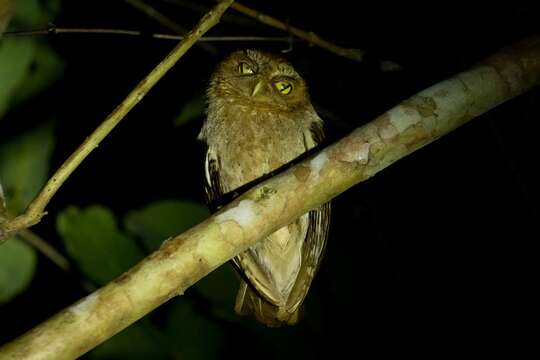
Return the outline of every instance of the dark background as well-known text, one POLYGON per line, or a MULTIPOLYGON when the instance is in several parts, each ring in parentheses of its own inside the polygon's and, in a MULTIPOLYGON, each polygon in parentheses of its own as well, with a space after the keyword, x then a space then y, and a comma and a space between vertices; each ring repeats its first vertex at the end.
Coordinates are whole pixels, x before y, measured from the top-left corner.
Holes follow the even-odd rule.
MULTIPOLYGON (((307 306, 320 309, 317 327, 307 320, 293 329, 267 330, 287 334, 278 341, 258 340, 251 330, 228 324, 221 324, 229 339, 223 355, 262 358, 309 356, 315 358, 437 358, 467 354, 482 357, 504 354, 513 357, 533 344, 532 331, 537 269, 533 244, 538 241, 539 201, 537 149, 540 92, 536 89, 504 104, 338 196, 333 202, 332 226, 326 257, 311 294, 318 304, 307 306), (302 352, 292 351, 294 342, 303 342, 302 352)), ((493 5, 480 9, 444 2, 422 7, 389 5, 374 7, 343 0, 320 3, 281 1, 245 2, 262 11, 345 46, 367 49, 368 58, 362 65, 295 40, 292 51, 285 55, 306 79, 313 100, 325 121, 329 142, 335 141, 413 94, 471 66, 498 49, 540 31, 539 9, 493 5), (400 63, 402 71, 381 73, 378 65, 381 59, 400 63)), ((68 180, 48 207, 49 215, 34 229, 63 251, 54 226, 54 214, 69 205, 105 204, 119 214, 161 198, 179 198, 203 201, 202 147, 195 141, 203 119, 176 128, 172 123, 185 101, 203 93, 214 66, 228 53, 239 48, 253 47, 277 52, 288 47, 286 43, 230 43, 215 43, 216 55, 195 46, 178 64, 120 124, 68 180)), ((57 143, 51 165, 55 169, 123 98, 172 48, 175 42, 107 35, 58 35, 50 40, 67 65, 65 74, 55 85, 9 116, 40 119, 36 114, 55 114, 57 143)), ((63 273, 46 259, 40 257, 37 274, 28 290, 0 309, 0 344, 12 339, 86 294, 76 275, 63 273)), ((62 27, 120 28, 169 33, 169 31, 121 1, 65 1, 55 24, 62 27)), ((243 35, 284 36, 280 32, 231 11, 208 35, 243 35)), ((191 28, 202 14, 169 1, 148 1, 184 27, 191 28)), ((28 127, 28 123, 2 122, 2 137, 15 136, 28 127)), ((211 2, 193 2, 207 7, 211 2)))

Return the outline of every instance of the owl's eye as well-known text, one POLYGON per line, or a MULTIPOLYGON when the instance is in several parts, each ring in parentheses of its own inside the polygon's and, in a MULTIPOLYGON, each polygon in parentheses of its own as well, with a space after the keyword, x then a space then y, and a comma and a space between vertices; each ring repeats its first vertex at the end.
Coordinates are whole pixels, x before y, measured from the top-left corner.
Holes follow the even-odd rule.
POLYGON ((254 74, 254 72, 250 65, 244 62, 241 62, 238 66, 238 70, 240 74, 245 75, 249 75, 254 74))
POLYGON ((292 85, 290 82, 284 81, 278 81, 274 83, 274 84, 277 90, 282 94, 287 95, 291 93, 292 89, 292 85))

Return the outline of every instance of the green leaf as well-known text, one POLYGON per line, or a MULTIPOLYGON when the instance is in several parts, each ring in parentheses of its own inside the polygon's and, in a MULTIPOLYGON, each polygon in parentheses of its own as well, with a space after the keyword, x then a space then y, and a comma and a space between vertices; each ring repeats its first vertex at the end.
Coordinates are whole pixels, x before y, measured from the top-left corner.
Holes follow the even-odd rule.
POLYGON ((34 96, 48 87, 62 75, 64 70, 64 63, 54 51, 47 45, 37 42, 35 48, 35 54, 31 66, 26 75, 23 81, 13 94, 12 104, 15 106, 27 99, 34 96))
POLYGON ((93 206, 82 210, 75 207, 71 207, 61 212, 57 219, 57 229, 63 240, 68 252, 77 262, 80 268, 87 276, 98 284, 105 284, 134 265, 143 258, 143 253, 132 238, 122 233, 118 228, 116 219, 109 209, 99 206, 93 206))
POLYGON ((209 216, 209 212, 203 204, 191 201, 173 200, 161 200, 163 201, 154 202, 143 208, 131 211, 125 217, 124 222, 126 229, 142 238, 149 250, 154 250, 158 248, 164 240, 170 237, 181 233, 202 221, 209 216))
POLYGON ((2 183, 0 181, 0 224, 8 218, 6 204, 2 183))
MULTIPOLYGON (((0 97, 0 119, 8 108, 12 100, 12 96, 16 96, 15 100, 19 102, 25 98, 39 92, 60 76, 63 68, 62 63, 53 51, 48 46, 37 40, 29 38, 18 38, 14 39, 3 39, 0 43, 0 97)), ((58 0, 41 1, 37 0, 19 0, 14 4, 15 12, 11 22, 14 28, 30 28, 43 27, 53 19, 54 13, 58 11, 58 0)), ((5 0, 0 0, 0 33, 4 25, 3 18, 7 19, 12 9, 3 10, 5 0)))
POLYGON ((0 180, 2 183, 8 207, 8 211, 14 214, 20 213, 37 194, 47 179, 49 168, 49 162, 54 144, 53 128, 51 122, 28 132, 9 142, 0 145, 0 180))
POLYGON ((94 350, 89 353, 89 358, 94 359, 119 360, 130 359, 134 360, 141 359, 168 359, 163 347, 157 330, 150 325, 150 323, 144 322, 140 322, 130 326, 105 342, 94 350))
POLYGON ((15 6, 15 14, 13 20, 19 27, 31 27, 35 28, 40 27, 44 27, 54 19, 54 16, 59 9, 57 0, 17 0, 15 6))
MULTIPOLYGON (((16 104, 46 88, 62 74, 64 66, 62 62, 52 49, 44 43, 36 39, 22 37, 14 39, 3 39, 0 44, 0 119, 11 105, 16 104)), ((16 11, 12 22, 16 27, 31 28, 44 26, 52 20, 52 12, 57 11, 58 1, 41 2, 37 0, 19 0, 15 5, 16 11)), ((0 7, 0 31, 2 26, 2 11, 0 7)))
POLYGON ((23 242, 17 239, 7 239, 4 243, 0 245, 0 304, 8 301, 25 289, 32 279, 35 271, 37 259, 35 251, 23 242))
POLYGON ((13 10, 13 1, 15 0, 0 0, 0 39, 2 36, 2 34, 7 26, 12 16, 13 10))
POLYGON ((183 297, 176 300, 170 314, 167 326, 167 333, 171 343, 175 350, 175 358, 184 359, 216 359, 223 358, 223 349, 226 343, 226 334, 223 328, 203 315, 197 312, 193 305, 183 297))
POLYGON ((46 14, 44 14, 43 10, 38 0, 18 0, 15 9, 15 13, 14 20, 24 25, 42 25, 47 23, 46 18, 46 14))
POLYGON ((181 126, 193 120, 203 117, 206 108, 206 104, 204 96, 200 96, 196 97, 189 100, 185 103, 180 113, 176 118, 174 122, 175 126, 181 126))
POLYGON ((30 39, 3 39, 0 43, 0 119, 4 115, 10 104, 12 96, 15 92, 23 83, 27 75, 34 57, 36 44, 30 39))
POLYGON ((62 0, 48 0, 44 2, 44 5, 45 9, 49 15, 49 16, 53 16, 57 15, 60 11, 62 3, 62 0))

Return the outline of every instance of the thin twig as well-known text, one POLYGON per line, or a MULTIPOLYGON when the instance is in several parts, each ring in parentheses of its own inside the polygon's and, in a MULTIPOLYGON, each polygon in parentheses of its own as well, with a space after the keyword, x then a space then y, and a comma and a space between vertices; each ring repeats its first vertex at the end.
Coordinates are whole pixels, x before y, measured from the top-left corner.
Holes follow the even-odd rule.
MULTIPOLYGON (((63 270, 67 272, 71 271, 71 267, 68 260, 59 252, 47 242, 35 233, 27 229, 22 229, 16 234, 20 239, 30 245, 56 265, 63 270)), ((0 185, 0 228, 3 222, 9 221, 7 219, 11 218, 7 210, 1 184, 0 185)))
POLYGON ((305 31, 290 25, 277 19, 241 4, 235 1, 230 7, 265 24, 287 32, 314 45, 316 45, 326 50, 355 61, 362 62, 364 55, 364 51, 360 49, 344 48, 336 45, 319 37, 319 36, 312 32, 305 31))
POLYGON ((71 271, 71 267, 69 261, 59 252, 47 242, 42 238, 33 232, 27 229, 23 229, 16 234, 24 241, 36 249, 60 268, 67 272, 71 271))
POLYGON ((196 26, 150 73, 146 78, 141 81, 125 99, 58 169, 48 181, 41 191, 28 207, 25 213, 0 225, 0 243, 10 235, 38 223, 45 214, 45 208, 51 199, 61 186, 81 163, 125 116, 176 63, 199 38, 212 27, 218 23, 221 16, 228 7, 232 4, 233 0, 222 0, 204 16, 196 26))
MULTIPOLYGON (((62 28, 52 25, 46 29, 42 29, 23 31, 13 31, 4 33, 5 37, 43 36, 52 35, 74 34, 111 35, 145 37, 156 39, 171 40, 183 40, 184 36, 180 35, 153 33, 148 33, 137 30, 116 29, 94 28, 62 28)), ((273 37, 251 36, 206 36, 198 39, 197 42, 284 42, 290 42, 290 37, 273 37)))
POLYGON ((185 34, 188 30, 165 15, 160 12, 156 9, 140 0, 123 0, 127 3, 136 9, 145 14, 156 21, 160 24, 169 29, 179 34, 185 34))
POLYGON ((23 229, 17 233, 17 236, 35 249, 66 273, 73 281, 78 283, 80 287, 88 293, 95 291, 97 287, 86 279, 80 277, 80 275, 72 267, 68 259, 37 234, 27 229, 23 229))
MULTIPOLYGON (((172 31, 181 35, 185 35, 188 30, 165 15, 153 7, 140 0, 123 0, 127 3, 136 9, 140 11, 156 21, 160 24, 172 31)), ((208 44, 197 44, 197 46, 215 56, 218 52, 214 46, 208 44)))

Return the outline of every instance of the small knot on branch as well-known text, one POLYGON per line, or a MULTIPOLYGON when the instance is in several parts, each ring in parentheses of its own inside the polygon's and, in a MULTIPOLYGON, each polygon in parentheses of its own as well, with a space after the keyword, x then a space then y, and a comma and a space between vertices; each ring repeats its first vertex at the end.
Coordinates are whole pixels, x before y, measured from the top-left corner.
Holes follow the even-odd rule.
POLYGON ((53 23, 49 23, 48 26, 47 31, 48 35, 56 35, 57 33, 57 26, 53 23))

